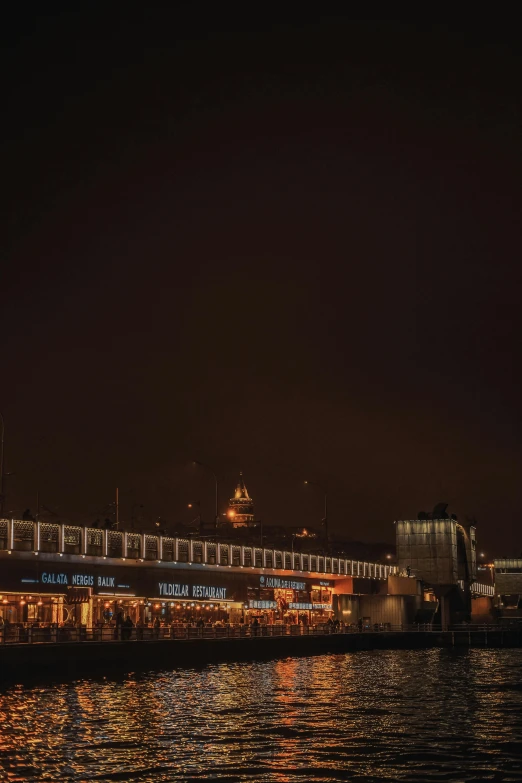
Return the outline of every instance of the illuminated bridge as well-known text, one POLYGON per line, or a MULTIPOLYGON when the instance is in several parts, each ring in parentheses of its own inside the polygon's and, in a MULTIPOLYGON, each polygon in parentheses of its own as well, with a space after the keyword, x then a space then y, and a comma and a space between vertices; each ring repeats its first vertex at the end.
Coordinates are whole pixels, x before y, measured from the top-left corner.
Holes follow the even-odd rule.
POLYGON ((313 623, 326 620, 332 613, 333 596, 337 587, 348 593, 370 592, 368 580, 382 583, 397 572, 397 567, 317 553, 305 553, 237 544, 42 522, 2 519, 0 523, 0 616, 9 624, 30 625, 71 623, 90 626, 111 624, 128 617, 135 624, 189 622, 197 618, 210 622, 243 622, 258 616, 270 622, 284 621, 313 623), (359 587, 366 580, 365 590, 359 587))

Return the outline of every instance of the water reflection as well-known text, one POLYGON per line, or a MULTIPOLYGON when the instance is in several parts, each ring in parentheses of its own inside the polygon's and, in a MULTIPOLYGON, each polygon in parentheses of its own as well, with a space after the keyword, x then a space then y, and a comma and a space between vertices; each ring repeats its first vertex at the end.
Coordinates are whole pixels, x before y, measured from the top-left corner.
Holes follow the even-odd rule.
POLYGON ((461 652, 430 650, 426 651, 378 651, 253 663, 220 664, 202 669, 131 675, 118 681, 89 679, 43 687, 10 687, 0 695, 0 781, 125 781, 140 783, 213 779, 231 781, 332 781, 343 780, 392 781, 489 780, 520 781, 522 756, 522 650, 476 650, 461 652))

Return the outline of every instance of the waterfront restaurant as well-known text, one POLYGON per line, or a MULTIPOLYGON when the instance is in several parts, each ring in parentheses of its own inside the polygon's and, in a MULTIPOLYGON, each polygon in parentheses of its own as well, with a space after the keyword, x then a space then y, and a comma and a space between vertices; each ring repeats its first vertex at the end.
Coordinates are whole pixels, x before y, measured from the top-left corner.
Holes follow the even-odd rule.
POLYGON ((394 572, 394 567, 314 554, 306 554, 239 545, 38 522, 0 519, 0 617, 11 625, 83 625, 89 627, 115 623, 118 615, 131 618, 133 624, 150 625, 158 619, 162 625, 194 622, 201 618, 205 623, 247 623, 256 618, 262 623, 294 623, 315 624, 327 620, 332 614, 336 580, 346 582, 348 576, 384 580, 394 572))

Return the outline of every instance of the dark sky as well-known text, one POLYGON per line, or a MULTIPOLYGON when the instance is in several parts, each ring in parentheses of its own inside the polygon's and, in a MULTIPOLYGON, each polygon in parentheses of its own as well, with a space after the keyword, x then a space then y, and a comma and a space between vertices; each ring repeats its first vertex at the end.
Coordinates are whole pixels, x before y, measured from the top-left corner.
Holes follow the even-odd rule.
POLYGON ((518 554, 522 548, 520 183, 521 179, 520 96, 521 56, 512 20, 440 24, 358 20, 335 16, 231 18, 187 11, 107 10, 94 4, 87 10, 4 17, 2 219, 0 408, 6 420, 7 508, 34 507, 37 488, 44 504, 73 519, 86 519, 109 502, 119 485, 124 519, 133 503, 142 503, 149 518, 186 519, 185 502, 201 499, 207 520, 212 514, 212 476, 187 465, 193 456, 212 465, 220 477, 222 498, 229 497, 241 468, 264 522, 314 523, 322 517, 322 493, 301 483, 307 477, 328 484, 331 528, 356 539, 393 541, 393 522, 446 500, 455 512, 477 516, 479 547, 492 554, 518 554))

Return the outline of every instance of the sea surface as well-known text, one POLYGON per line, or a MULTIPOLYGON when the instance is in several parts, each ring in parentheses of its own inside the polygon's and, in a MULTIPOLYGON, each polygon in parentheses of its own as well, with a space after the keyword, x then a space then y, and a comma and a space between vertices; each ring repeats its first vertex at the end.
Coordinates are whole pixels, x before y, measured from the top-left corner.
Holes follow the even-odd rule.
POLYGON ((435 649, 424 651, 372 651, 256 662, 212 665, 200 668, 123 675, 120 679, 98 677, 34 685, 4 685, 0 690, 0 780, 15 783, 22 781, 124 781, 130 783, 164 783, 172 781, 264 781, 271 783, 321 781, 522 781, 522 650, 476 650, 456 651, 435 649))

